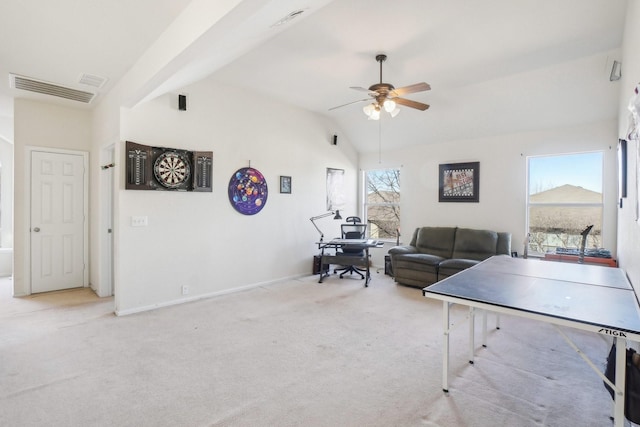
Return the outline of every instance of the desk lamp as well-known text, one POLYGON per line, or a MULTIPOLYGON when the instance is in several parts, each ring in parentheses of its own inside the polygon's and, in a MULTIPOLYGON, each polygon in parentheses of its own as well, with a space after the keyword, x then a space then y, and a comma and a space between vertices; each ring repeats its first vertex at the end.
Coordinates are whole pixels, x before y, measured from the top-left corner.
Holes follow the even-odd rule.
POLYGON ((334 211, 330 211, 320 215, 316 216, 310 218, 310 220, 314 226, 320 234, 320 242, 323 242, 324 235, 323 233, 316 224, 315 221, 322 218, 330 216, 335 214, 334 218, 333 219, 335 220, 342 219, 341 214, 340 216, 339 210, 334 211))

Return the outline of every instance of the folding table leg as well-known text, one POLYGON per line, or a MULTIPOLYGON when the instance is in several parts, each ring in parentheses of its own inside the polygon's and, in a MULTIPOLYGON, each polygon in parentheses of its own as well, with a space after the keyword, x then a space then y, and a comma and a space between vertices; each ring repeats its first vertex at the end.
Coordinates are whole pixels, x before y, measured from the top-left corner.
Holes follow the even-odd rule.
POLYGON ((618 390, 615 394, 614 413, 614 427, 624 427, 625 421, 624 411, 625 391, 626 363, 626 339, 619 337, 615 337, 616 349, 616 362, 615 385, 618 390))
POLYGON ((451 304, 445 301, 443 303, 443 367, 443 379, 442 377, 443 391, 448 393, 448 381, 449 359, 449 345, 450 323, 450 314, 449 309, 451 304))
POLYGON ((475 307, 469 307, 469 363, 474 365, 474 358, 475 336, 475 307))
POLYGON ((483 327, 482 336, 482 345, 485 349, 487 346, 487 316, 488 318, 487 310, 482 310, 482 323, 483 327))

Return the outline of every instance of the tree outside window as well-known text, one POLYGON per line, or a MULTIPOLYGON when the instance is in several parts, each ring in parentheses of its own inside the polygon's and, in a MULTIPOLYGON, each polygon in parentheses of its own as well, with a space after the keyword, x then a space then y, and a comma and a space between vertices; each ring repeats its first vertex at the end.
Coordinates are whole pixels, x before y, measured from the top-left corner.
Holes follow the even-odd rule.
POLYGON ((364 206, 365 218, 369 225, 369 237, 377 239, 396 239, 400 228, 400 171, 397 169, 381 169, 379 170, 371 170, 365 172, 365 189, 364 206))

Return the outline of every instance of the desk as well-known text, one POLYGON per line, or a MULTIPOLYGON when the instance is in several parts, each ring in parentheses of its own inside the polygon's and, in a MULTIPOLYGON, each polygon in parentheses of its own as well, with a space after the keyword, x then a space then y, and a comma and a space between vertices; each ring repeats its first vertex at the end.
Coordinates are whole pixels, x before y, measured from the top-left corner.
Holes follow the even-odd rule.
POLYGON ((370 248, 383 247, 384 243, 378 240, 366 239, 341 239, 337 238, 327 242, 316 242, 321 252, 321 263, 319 283, 322 283, 324 278, 330 276, 330 264, 339 265, 351 265, 359 267, 363 267, 366 269, 365 278, 365 287, 367 287, 370 280, 369 251, 370 248), (352 249, 361 249, 365 251, 363 256, 346 255, 337 252, 337 249, 348 247, 352 249), (335 250, 336 252, 332 254, 325 253, 326 250, 335 250), (325 265, 329 266, 328 270, 324 268, 325 265))
POLYGON ((528 318, 552 324, 604 381, 608 381, 595 365, 580 351, 558 327, 563 326, 593 332, 614 338, 617 346, 615 384, 609 383, 615 391, 614 427, 624 427, 624 390, 626 363, 625 340, 640 342, 640 307, 635 293, 622 270, 618 268, 604 268, 592 265, 545 262, 533 259, 521 259, 502 256, 496 256, 423 289, 424 297, 443 301, 443 326, 444 332, 443 355, 443 390, 448 392, 448 364, 450 323, 449 310, 452 304, 461 304, 470 307, 470 363, 473 363, 473 310, 478 309, 528 318))

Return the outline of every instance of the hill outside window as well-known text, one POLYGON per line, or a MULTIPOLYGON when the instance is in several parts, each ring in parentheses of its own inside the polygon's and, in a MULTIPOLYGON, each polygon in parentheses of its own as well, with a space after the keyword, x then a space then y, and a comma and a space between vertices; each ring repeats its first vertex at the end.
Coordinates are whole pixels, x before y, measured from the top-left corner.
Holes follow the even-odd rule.
POLYGON ((369 238, 385 240, 396 240, 400 229, 400 169, 379 169, 364 172, 364 187, 363 208, 364 216, 363 220, 369 224, 368 230, 369 238))
POLYGON ((528 251, 530 255, 553 253, 559 248, 579 250, 582 238, 581 232, 589 225, 594 225, 587 237, 585 248, 589 250, 601 249, 602 240, 603 202, 602 192, 603 184, 603 152, 591 152, 548 156, 528 157, 527 229, 528 233, 528 251))

